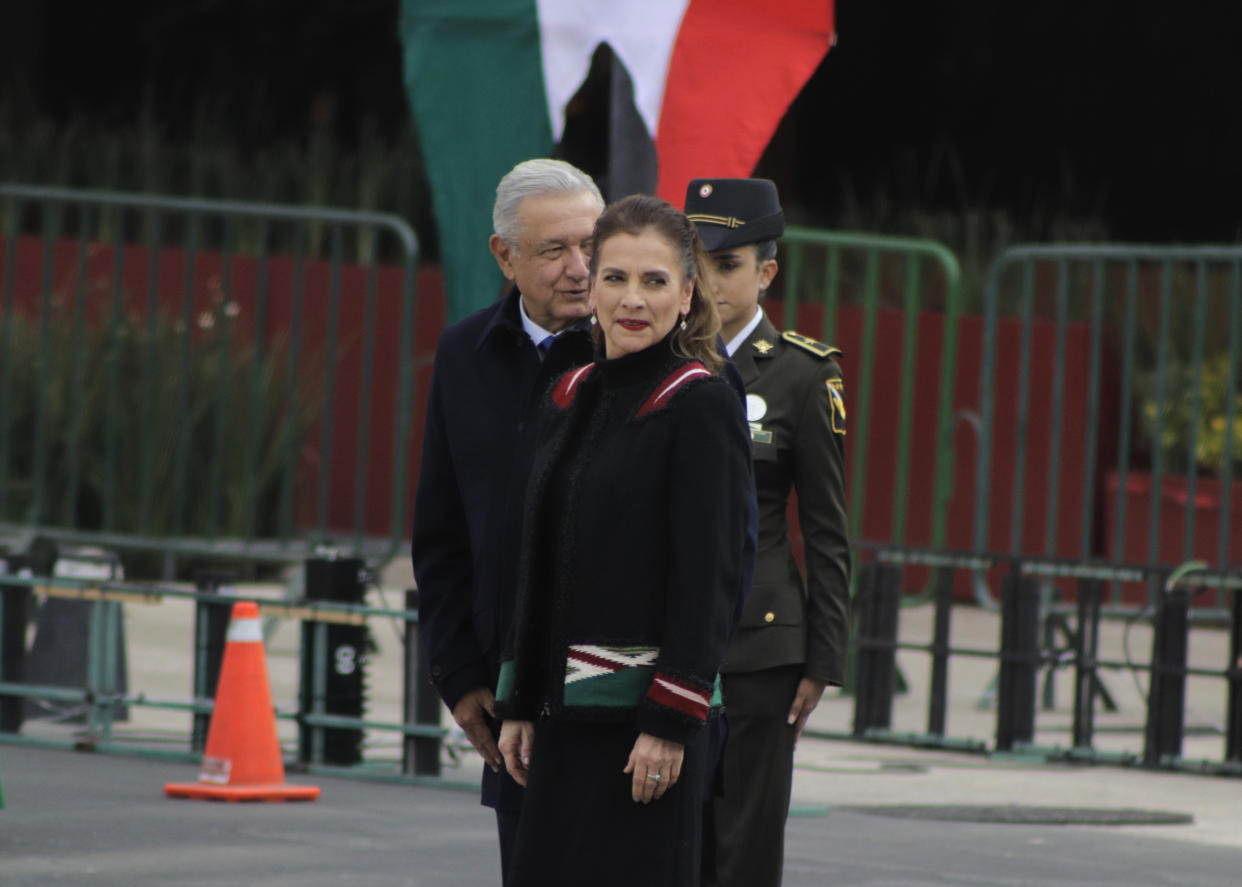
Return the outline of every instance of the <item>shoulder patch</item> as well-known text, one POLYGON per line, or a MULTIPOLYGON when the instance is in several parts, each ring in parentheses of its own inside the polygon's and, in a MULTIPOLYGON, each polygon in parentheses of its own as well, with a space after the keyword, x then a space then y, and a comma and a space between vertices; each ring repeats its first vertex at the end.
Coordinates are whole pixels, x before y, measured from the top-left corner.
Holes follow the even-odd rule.
POLYGON ((844 383, 839 377, 825 380, 831 403, 831 426, 834 433, 842 435, 846 434, 846 413, 844 383))
POLYGON ((821 358, 825 358, 844 354, 838 348, 824 344, 803 335, 795 331, 790 330, 782 333, 782 339, 789 343, 821 358))
POLYGON ((683 365, 661 381, 655 388, 652 393, 637 411, 636 416, 640 417, 663 408, 680 388, 695 378, 713 375, 702 364, 696 361, 683 365))
POLYGON ((588 375, 595 365, 592 363, 568 372, 561 377, 554 390, 552 397, 555 404, 562 409, 567 409, 572 403, 580 384, 588 375))

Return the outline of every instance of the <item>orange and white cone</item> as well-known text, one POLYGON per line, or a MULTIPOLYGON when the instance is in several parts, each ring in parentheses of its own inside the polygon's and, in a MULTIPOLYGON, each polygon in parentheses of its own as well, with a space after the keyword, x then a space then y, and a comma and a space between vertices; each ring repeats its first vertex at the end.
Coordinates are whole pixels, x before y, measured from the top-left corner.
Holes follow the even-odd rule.
POLYGON ((208 731, 206 747, 197 783, 169 783, 163 786, 168 797, 241 801, 315 800, 321 791, 317 786, 295 786, 286 783, 265 661, 262 632, 257 603, 237 602, 233 607, 217 688, 216 700, 208 731))

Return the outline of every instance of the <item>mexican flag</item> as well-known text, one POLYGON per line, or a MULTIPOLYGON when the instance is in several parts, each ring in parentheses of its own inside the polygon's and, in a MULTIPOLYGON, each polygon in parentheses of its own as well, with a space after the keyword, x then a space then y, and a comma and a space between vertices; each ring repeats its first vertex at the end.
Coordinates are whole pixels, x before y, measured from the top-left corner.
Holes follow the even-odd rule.
POLYGON ((818 66, 834 39, 832 0, 402 0, 401 15, 406 83, 419 131, 439 229, 451 320, 493 302, 499 291, 499 275, 486 250, 496 183, 514 164, 532 157, 559 156, 595 174, 609 200, 637 190, 652 191, 680 207, 688 180, 699 176, 749 176, 790 103, 818 66), (604 145, 607 167, 594 170, 574 156, 574 147, 585 140, 604 145), (582 88, 594 65, 606 65, 603 98, 582 88))

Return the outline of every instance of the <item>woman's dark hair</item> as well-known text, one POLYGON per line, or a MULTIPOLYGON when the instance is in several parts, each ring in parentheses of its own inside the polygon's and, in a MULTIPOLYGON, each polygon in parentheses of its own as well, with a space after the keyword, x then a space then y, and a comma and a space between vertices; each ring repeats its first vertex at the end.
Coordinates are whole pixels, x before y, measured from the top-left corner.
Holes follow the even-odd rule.
POLYGON ((757 259, 760 264, 769 260, 776 259, 778 241, 774 238, 753 243, 757 255, 757 259))
MULTIPOLYGON (((676 353, 700 362, 715 374, 723 367, 724 360, 716 344, 720 323, 714 302, 704 297, 699 287, 700 273, 705 264, 705 255, 694 225, 681 211, 660 198, 642 194, 629 196, 607 206, 595 224, 590 268, 592 279, 596 274, 602 246, 609 238, 619 234, 638 236, 649 230, 664 238, 681 261, 683 278, 694 282, 689 312, 685 317, 685 329, 674 327, 673 346, 676 353)), ((603 336, 597 327, 596 338, 603 336)))

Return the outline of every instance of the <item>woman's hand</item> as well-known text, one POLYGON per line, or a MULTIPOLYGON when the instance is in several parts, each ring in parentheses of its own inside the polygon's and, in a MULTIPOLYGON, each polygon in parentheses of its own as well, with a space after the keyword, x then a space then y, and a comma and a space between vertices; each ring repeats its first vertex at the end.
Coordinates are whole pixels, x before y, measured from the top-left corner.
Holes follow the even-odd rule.
POLYGON ((638 736, 623 772, 632 775, 632 797, 635 802, 649 803, 662 797, 669 788, 679 780, 684 754, 684 744, 659 738, 649 734, 643 733, 638 736))
POLYGON ((533 746, 534 724, 530 721, 504 721, 502 726, 498 745, 507 771, 516 782, 524 788, 527 784, 527 779, 533 746))
POLYGON ((817 706, 827 686, 827 682, 810 676, 804 676, 799 684, 787 718, 787 724, 795 728, 795 744, 800 736, 810 715, 817 706))

